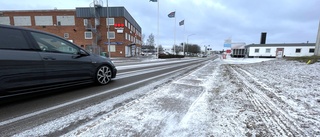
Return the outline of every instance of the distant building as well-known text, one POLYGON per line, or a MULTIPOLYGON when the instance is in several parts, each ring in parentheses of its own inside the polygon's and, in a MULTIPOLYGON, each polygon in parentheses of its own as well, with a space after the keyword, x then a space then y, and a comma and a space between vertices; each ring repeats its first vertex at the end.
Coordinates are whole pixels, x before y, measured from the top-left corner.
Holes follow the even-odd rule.
POLYGON ((314 55, 315 49, 315 43, 290 43, 286 44, 254 44, 246 45, 245 47, 246 51, 246 55, 249 57, 273 57, 271 58, 278 57, 295 57, 306 56, 310 56, 314 55))
POLYGON ((229 56, 234 57, 245 57, 246 52, 245 45, 246 47, 246 43, 242 42, 240 43, 231 43, 231 49, 230 53, 231 52, 230 54, 232 54, 229 56))
POLYGON ((111 57, 127 57, 136 56, 141 53, 141 37, 142 31, 140 26, 124 7, 109 7, 110 14, 108 20, 107 15, 107 8, 99 5, 94 5, 94 7, 77 8, 74 10, 29 10, 21 11, 23 10, 11 11, 0 11, 0 24, 19 26, 45 31, 58 35, 93 53, 100 54, 106 54, 111 53, 111 57), (108 41, 107 34, 110 38, 110 50, 108 47, 108 41), (109 35, 107 32, 107 22, 109 22, 109 35))

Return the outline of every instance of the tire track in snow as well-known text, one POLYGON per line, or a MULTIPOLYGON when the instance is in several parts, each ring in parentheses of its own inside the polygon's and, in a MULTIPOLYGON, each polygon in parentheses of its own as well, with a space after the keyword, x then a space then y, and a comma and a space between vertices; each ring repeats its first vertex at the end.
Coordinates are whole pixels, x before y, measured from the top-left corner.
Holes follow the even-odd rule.
MULTIPOLYGON (((276 105, 275 105, 273 101, 254 84, 249 82, 255 81, 250 79, 251 78, 247 78, 243 75, 247 75, 249 77, 247 74, 241 73, 241 70, 237 70, 238 68, 233 67, 229 67, 236 76, 239 81, 239 82, 243 84, 243 87, 242 87, 245 92, 247 96, 255 107, 258 112, 260 116, 263 120, 265 124, 269 129, 268 130, 273 132, 270 134, 273 134, 277 136, 294 136, 304 134, 303 130, 297 126, 294 119, 276 105)), ((260 85, 261 89, 265 87, 260 85)))
POLYGON ((265 91, 269 94, 266 96, 271 96, 276 99, 277 103, 282 105, 282 108, 286 108, 291 110, 292 111, 296 113, 295 117, 300 117, 297 119, 306 119, 308 120, 300 121, 304 123, 308 121, 312 121, 313 123, 317 123, 314 125, 320 125, 320 121, 317 119, 309 115, 304 114, 306 113, 301 114, 301 112, 299 112, 283 100, 282 100, 280 96, 276 94, 278 91, 278 90, 274 88, 270 88, 273 87, 269 85, 258 80, 259 79, 246 70, 240 67, 241 68, 236 68, 243 72, 239 72, 243 75, 247 75, 252 79, 263 88, 259 88, 263 91, 265 91))
POLYGON ((279 90, 279 89, 274 88, 270 88, 273 87, 267 83, 264 83, 255 76, 246 70, 244 69, 246 68, 237 67, 237 68, 242 75, 246 75, 259 85, 259 86, 256 87, 258 88, 265 94, 271 98, 273 98, 273 101, 277 103, 277 107, 283 108, 278 110, 289 119, 293 126, 294 126, 299 129, 299 130, 301 134, 305 134, 309 136, 311 136, 315 134, 320 134, 313 128, 319 129, 320 121, 312 115, 315 115, 313 114, 306 113, 304 112, 309 110, 301 111, 303 112, 299 111, 295 108, 290 105, 277 94, 279 90), (284 111, 284 109, 290 110, 290 112, 288 111, 284 111))
POLYGON ((257 96, 252 95, 252 92, 255 92, 253 91, 249 88, 245 86, 244 88, 243 86, 243 91, 245 91, 247 96, 251 102, 259 112, 258 113, 265 124, 269 129, 268 130, 274 135, 275 133, 277 137, 278 136, 283 135, 289 133, 287 132, 282 132, 284 131, 283 128, 285 127, 280 124, 278 124, 278 120, 276 120, 272 118, 269 117, 273 115, 273 111, 269 109, 265 106, 257 99, 259 97, 257 96), (280 126, 281 129, 278 128, 279 126, 280 125, 280 126), (276 128, 274 128, 275 126, 276 128))

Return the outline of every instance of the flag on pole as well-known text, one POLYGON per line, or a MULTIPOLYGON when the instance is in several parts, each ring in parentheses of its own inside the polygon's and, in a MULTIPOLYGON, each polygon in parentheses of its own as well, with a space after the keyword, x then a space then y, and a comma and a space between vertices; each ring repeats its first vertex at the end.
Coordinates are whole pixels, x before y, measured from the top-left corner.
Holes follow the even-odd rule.
POLYGON ((179 22, 179 26, 185 25, 184 24, 184 20, 183 20, 179 22))
POLYGON ((170 18, 174 18, 175 16, 175 11, 168 14, 169 19, 170 18))
POLYGON ((148 2, 157 2, 157 0, 151 0, 148 2))

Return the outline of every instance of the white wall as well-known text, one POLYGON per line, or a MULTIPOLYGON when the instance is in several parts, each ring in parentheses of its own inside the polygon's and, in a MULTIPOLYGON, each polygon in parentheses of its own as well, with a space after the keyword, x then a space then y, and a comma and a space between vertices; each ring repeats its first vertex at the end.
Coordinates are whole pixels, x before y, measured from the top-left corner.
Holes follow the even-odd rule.
POLYGON ((0 24, 9 25, 10 25, 10 18, 8 17, 0 17, 0 24))
POLYGON ((250 47, 249 50, 249 56, 276 56, 276 48, 274 47, 250 47), (259 53, 255 53, 255 49, 259 49, 259 53), (270 49, 270 53, 266 53, 266 49, 270 49))
POLYGON ((29 16, 15 16, 13 17, 14 19, 14 25, 17 26, 31 26, 31 17, 29 16))
POLYGON ((276 49, 279 48, 284 48, 284 52, 283 55, 287 56, 285 57, 296 56, 311 56, 315 54, 313 53, 309 53, 309 49, 311 48, 315 49, 315 46, 307 46, 301 47, 295 46, 291 47, 285 46, 287 47, 250 47, 249 50, 249 56, 270 56, 270 55, 274 57, 276 56, 276 49), (296 53, 296 49, 298 48, 301 48, 301 52, 300 53, 296 53), (259 48, 259 53, 255 53, 255 49, 259 48), (270 48, 270 53, 266 53, 266 49, 267 49, 270 48))
POLYGON ((38 26, 52 26, 53 25, 53 21, 52 16, 35 16, 35 25, 38 26))
POLYGON ((56 24, 57 26, 59 21, 60 23, 60 25, 63 26, 71 26, 75 25, 75 17, 73 16, 57 16, 57 24, 56 24))
POLYGON ((287 47, 284 49, 284 53, 283 55, 287 56, 285 57, 289 57, 304 56, 311 56, 315 54, 313 53, 309 53, 309 49, 311 48, 315 49, 315 46, 310 46, 308 47, 287 47), (300 53, 296 53, 296 49, 298 48, 301 48, 301 52, 300 53))

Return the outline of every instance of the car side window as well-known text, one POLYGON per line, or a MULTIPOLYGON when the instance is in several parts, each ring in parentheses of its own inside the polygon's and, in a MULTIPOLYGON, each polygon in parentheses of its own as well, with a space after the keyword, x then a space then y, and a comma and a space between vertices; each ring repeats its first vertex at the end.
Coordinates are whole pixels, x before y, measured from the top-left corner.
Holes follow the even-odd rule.
POLYGON ((64 40, 58 38, 53 36, 40 33, 35 32, 31 32, 32 35, 38 44, 41 50, 45 52, 54 52, 59 53, 74 54, 78 54, 79 52, 79 48, 78 48, 64 40))
POLYGON ((30 48, 21 30, 6 28, 0 28, 0 49, 4 49, 19 50, 23 50, 30 49, 30 48))

